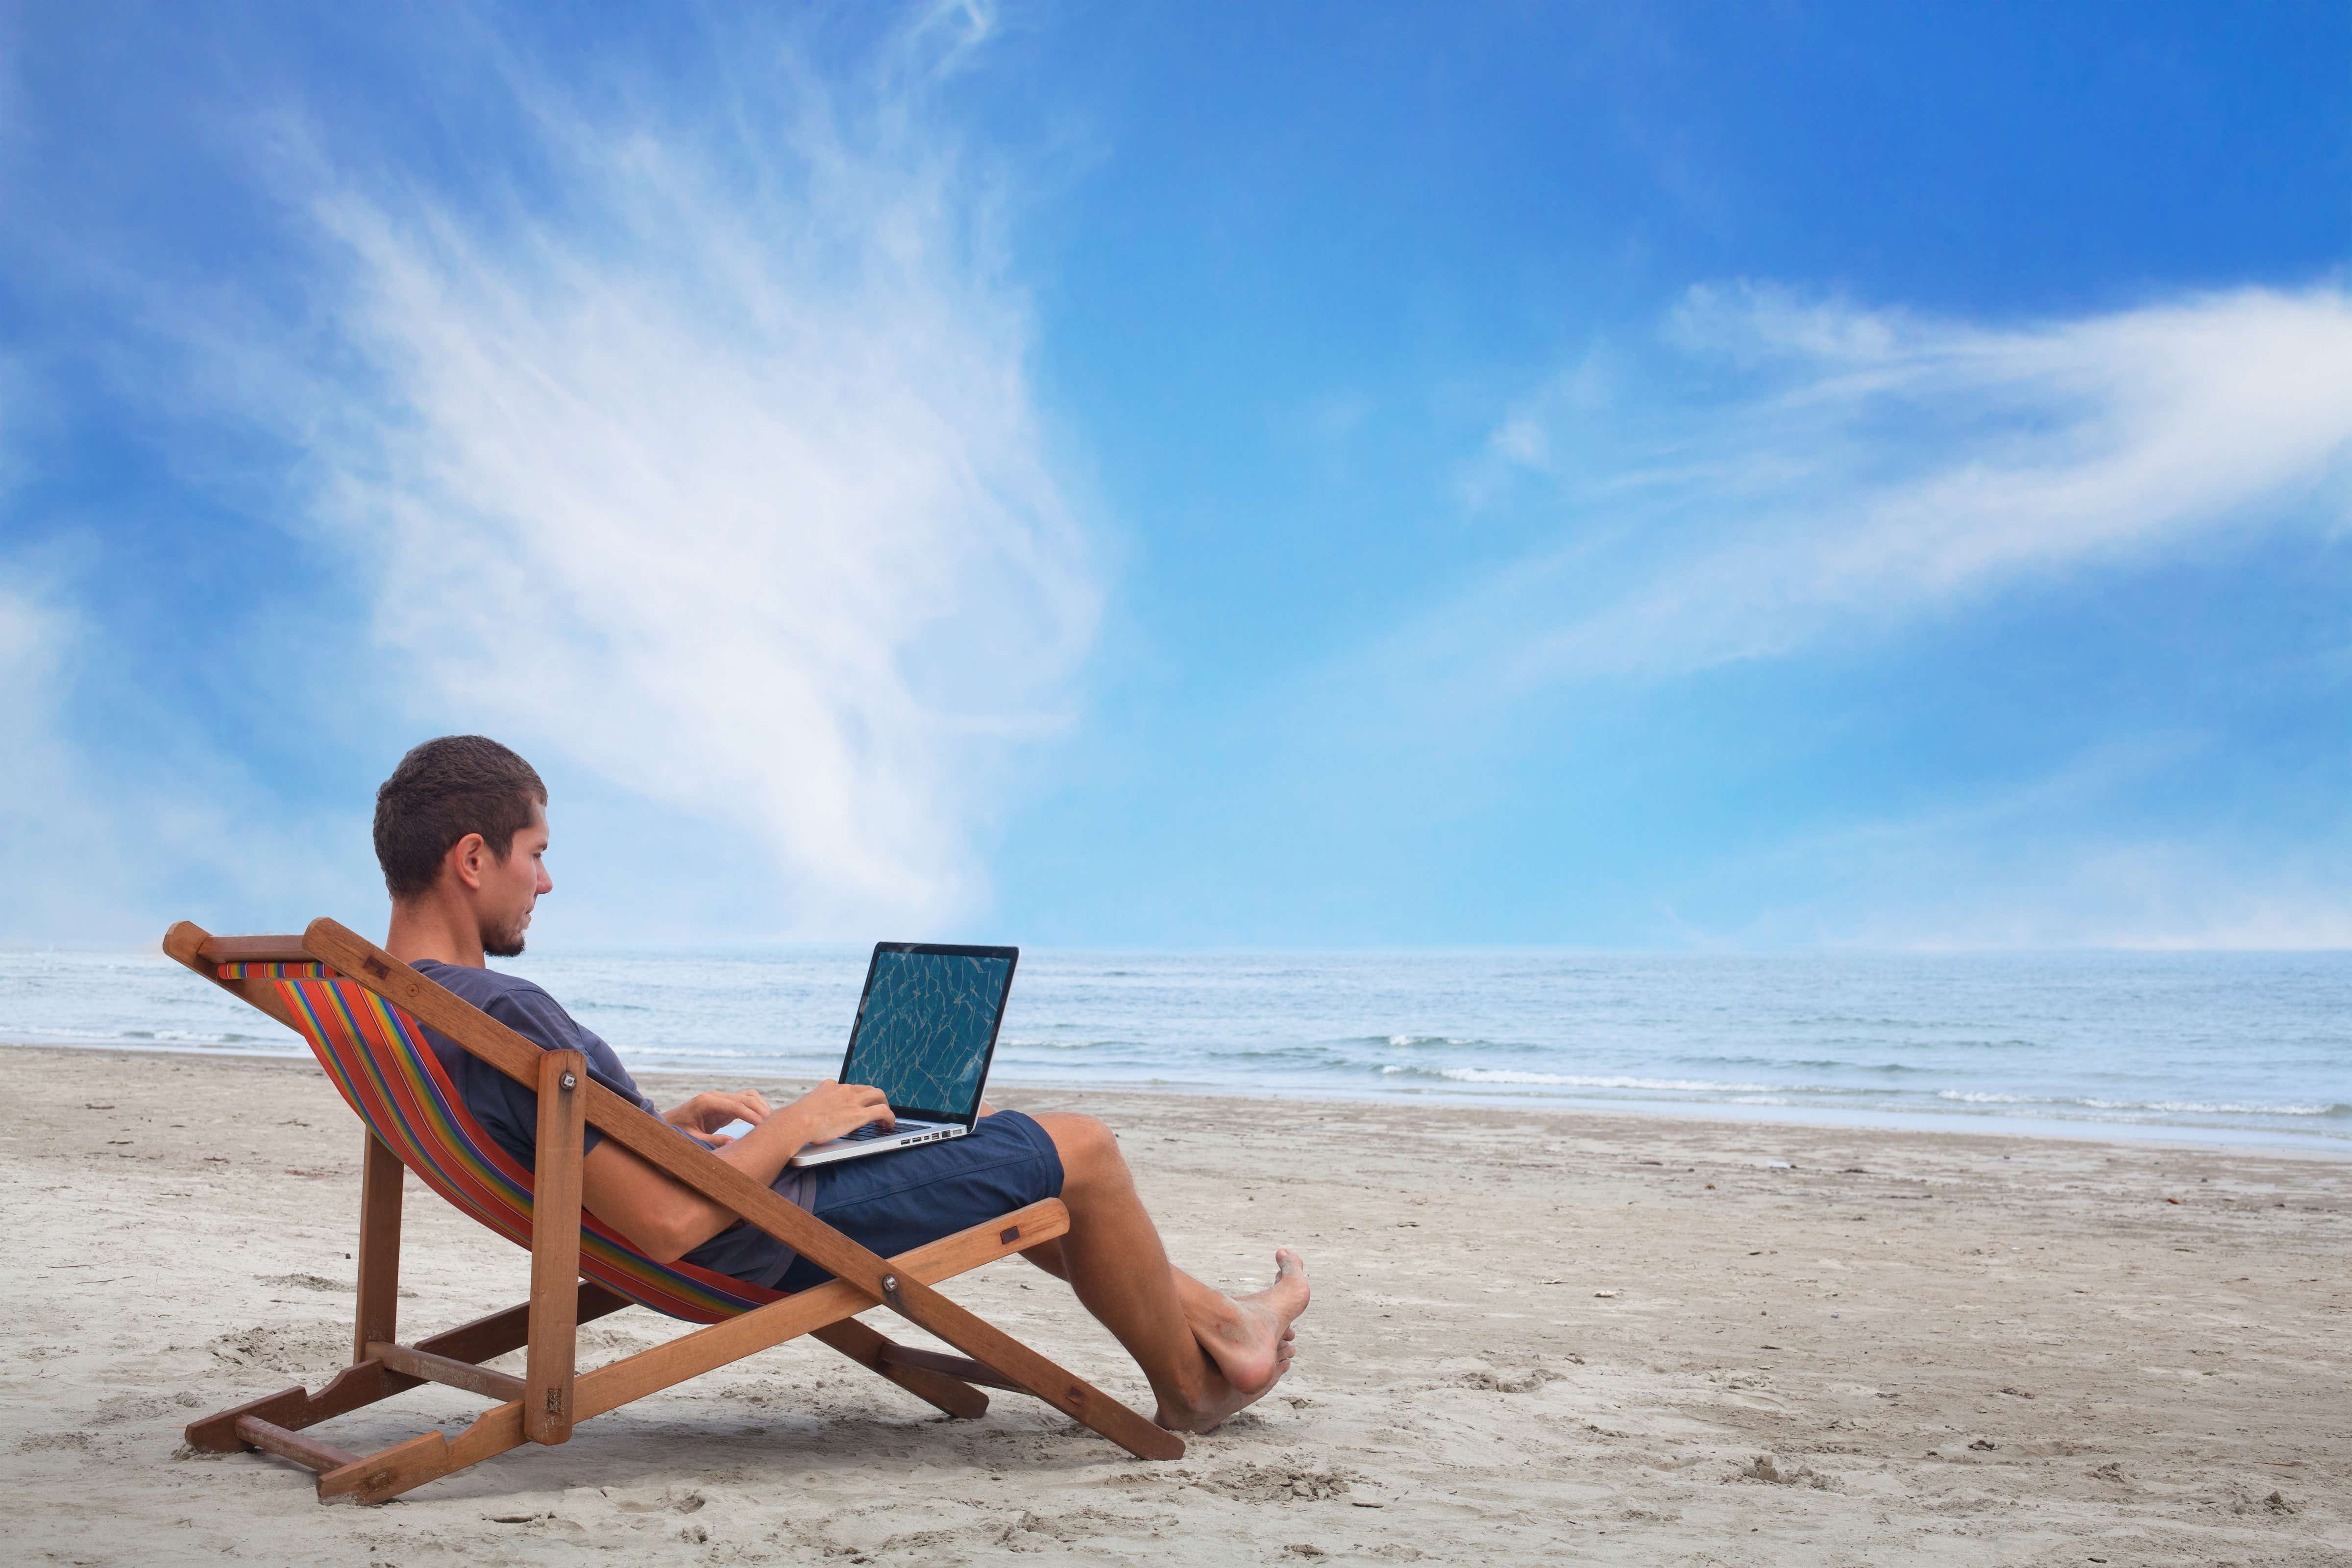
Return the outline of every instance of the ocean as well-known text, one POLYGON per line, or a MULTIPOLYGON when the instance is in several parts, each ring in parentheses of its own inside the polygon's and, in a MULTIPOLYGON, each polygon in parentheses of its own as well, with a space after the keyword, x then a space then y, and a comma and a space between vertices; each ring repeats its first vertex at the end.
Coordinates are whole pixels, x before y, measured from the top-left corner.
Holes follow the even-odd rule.
MULTIPOLYGON (((2352 1152, 2352 953, 1718 954, 1550 951, 1181 953, 1034 950, 1023 955, 992 1073, 997 1083, 1338 1099, 1418 1100, 1977 1130, 2132 1133, 2352 1152)), ((536 979, 637 1068, 701 1070, 726 1085, 825 1075, 837 1067, 866 965, 862 948, 782 946, 661 955, 538 952, 498 965, 536 979)), ((0 1041, 203 1052, 302 1053, 299 1041, 156 953, 0 948, 0 1041)))

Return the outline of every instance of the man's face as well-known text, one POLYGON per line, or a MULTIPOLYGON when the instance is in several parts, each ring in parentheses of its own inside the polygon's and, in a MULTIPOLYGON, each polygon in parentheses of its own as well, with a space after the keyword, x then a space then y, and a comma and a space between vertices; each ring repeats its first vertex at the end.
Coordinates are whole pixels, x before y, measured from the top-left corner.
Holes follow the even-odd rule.
POLYGON ((535 812, 533 823, 515 835, 504 862, 486 855, 480 868, 479 895, 477 901, 482 945, 486 955, 503 958, 518 956, 524 951, 526 932, 538 898, 551 891, 552 884, 543 861, 551 837, 543 811, 535 812))

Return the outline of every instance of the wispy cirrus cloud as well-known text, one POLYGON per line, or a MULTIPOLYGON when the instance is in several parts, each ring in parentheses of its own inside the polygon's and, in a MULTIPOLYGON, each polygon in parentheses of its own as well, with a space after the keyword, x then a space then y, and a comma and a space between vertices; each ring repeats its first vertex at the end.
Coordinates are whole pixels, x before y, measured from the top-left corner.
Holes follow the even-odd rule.
MULTIPOLYGON (((1027 378, 1033 324, 1004 251, 1008 176, 964 142, 942 95, 990 40, 988 7, 927 6, 869 44, 816 61, 809 36, 716 23, 656 74, 609 53, 563 70, 478 26, 451 101, 465 160, 404 156, 362 117, 294 100, 243 122, 245 173, 287 216, 282 268, 203 289, 129 268, 150 353, 129 359, 201 469, 224 425, 258 433, 283 458, 277 471, 233 479, 349 600, 351 635, 305 661, 306 696, 338 701, 335 729, 385 766, 409 742, 447 729, 482 730, 515 743, 563 789, 604 802, 601 849, 634 864, 603 879, 602 928, 832 935, 884 923, 932 931, 985 902, 982 845, 1033 744, 1068 721, 1101 596, 1088 531, 1068 505, 1027 378)), ((301 592, 261 562, 249 584, 256 596, 301 592)))
POLYGON ((2352 821, 2303 825, 2290 854, 2252 825, 2222 818, 2186 832, 2118 818, 2117 803, 2161 787, 2168 773, 2200 763, 2216 738, 2180 731, 2092 743, 2042 774, 1908 814, 1883 814, 1786 837, 1710 867, 1709 887, 1690 891, 1712 909, 1685 934, 1737 945, 2010 950, 2090 947, 2147 950, 2304 950, 2352 948, 2352 902, 2344 892, 2352 866, 2352 821), (1744 901, 1749 912, 1726 920, 1723 911, 1744 901))
MULTIPOLYGON (((1922 708, 1966 690, 1988 648, 1970 637, 2028 605, 2138 604, 2184 562, 2227 568, 2291 540, 2294 557, 2324 567, 2352 515, 2352 294, 2336 284, 2204 294, 2075 318, 1992 327, 1742 286, 1692 290, 1646 350, 1619 337, 1571 360, 1501 413, 1454 480, 1464 519, 1536 542, 1283 694, 1302 773, 1344 753, 1352 775, 1394 780, 1386 810, 1409 821, 1497 815, 1582 847, 1559 858, 1564 876, 1648 853, 1650 903, 1623 905, 1602 928, 1730 944, 2333 946, 2352 931, 2340 752, 2305 744, 2298 731, 2344 681, 2325 634, 2265 641, 2267 665, 2221 647, 2198 686, 2236 681, 2268 711, 2237 731, 2221 710, 2188 711, 2177 668, 2135 669, 2141 708, 2104 712, 2105 694, 2051 689, 2021 646, 1981 679, 2052 710, 2050 723, 2013 722, 1960 700, 1941 734, 1922 708), (1895 670, 1946 682, 1929 692, 1904 687, 1895 670), (1780 769, 1810 770, 1811 788, 1791 791, 1780 769)), ((2148 638, 2116 657, 2177 658, 2181 649, 2148 638)))
POLYGON ((103 824, 87 807, 73 753, 60 731, 66 659, 76 632, 70 614, 42 590, 28 562, 0 557, 0 734, 7 738, 0 747, 0 881, 18 889, 41 889, 45 906, 68 900, 79 905, 92 882, 101 903, 114 890, 103 824), (83 870, 78 883, 60 877, 79 861, 83 870))
POLYGON ((1666 333, 1694 389, 1666 409, 1626 410, 1604 371, 1580 362, 1505 416, 1464 482, 1474 504, 1506 494, 1560 519, 1563 542, 1517 561, 1447 604, 1391 651, 1507 691, 1590 679, 1655 679, 1791 652, 1826 636, 1884 628, 2040 574, 2142 559, 2195 538, 2279 521, 2340 530, 2352 512, 2344 486, 2352 431, 2352 300, 2339 288, 2239 290, 2042 324, 1996 328, 1799 299, 1782 290, 1743 286, 1692 290, 1666 333))
POLYGON ((150 942, 174 919, 289 930, 323 909, 349 908, 355 883, 344 847, 365 841, 365 802, 320 806, 276 798, 256 768, 189 731, 112 646, 108 626, 88 607, 104 570, 84 551, 37 547, 0 552, 0 941, 150 942), (95 707, 111 733, 93 738, 85 721, 95 707))

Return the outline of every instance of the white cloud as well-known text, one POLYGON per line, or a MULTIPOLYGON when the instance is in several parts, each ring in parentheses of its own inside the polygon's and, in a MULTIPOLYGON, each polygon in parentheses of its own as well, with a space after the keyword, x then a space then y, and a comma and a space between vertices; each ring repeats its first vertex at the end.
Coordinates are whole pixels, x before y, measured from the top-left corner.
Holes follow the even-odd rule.
MULTIPOLYGON (((50 563, 21 549, 0 554, 0 888, 9 891, 0 907, 0 937, 54 933, 58 927, 82 934, 120 916, 122 866, 117 817, 100 805, 79 753, 65 733, 73 701, 73 656, 89 633, 50 563)), ((20 441, 26 403, 16 364, 0 357, 0 526, 18 522, 23 476, 20 441)))
POLYGON ((1711 868, 1710 878, 1759 897, 1759 910, 1701 939, 1738 943, 1980 950, 2093 947, 2153 950, 2296 950, 2352 948, 2352 902, 2344 892, 2352 871, 2352 832, 2318 830, 2290 854, 2225 822, 2188 836, 2118 828, 2113 821, 2116 801, 2192 757, 2204 744, 2197 736, 2175 735, 2092 748, 2047 775, 1947 807, 1803 835, 1711 868))
POLYGON ((2040 574, 2145 556, 2205 533, 2264 525, 2284 509, 2335 530, 2345 525, 2346 449, 2352 441, 2352 299, 2335 286, 2289 292, 2256 289, 2027 327, 1989 328, 1833 304, 1805 304, 1773 289, 1695 289, 1670 333, 1699 373, 1735 378, 1738 390, 1642 418, 1548 386, 1501 420, 1465 487, 1489 500, 1510 468, 1534 478, 1575 528, 1570 544, 1517 563, 1443 608, 1392 653, 1402 664, 1450 668, 1455 684, 1508 690, 1585 679, 1670 677, 1728 661, 1783 655, 1829 633, 1880 627, 2040 574))
POLYGON ((602 81, 602 110, 517 67, 504 79, 528 140, 501 155, 536 174, 488 199, 318 153, 280 127, 278 176, 316 222, 323 258, 312 321, 179 322, 209 363, 209 395, 300 443, 312 533, 352 563, 370 612, 378 663, 353 681, 407 701, 406 740, 460 726, 507 738, 554 777, 585 778, 639 801, 639 837, 675 837, 665 874, 756 924, 740 934, 833 933, 889 921, 932 929, 984 900, 978 849, 1026 748, 1066 721, 1098 608, 1095 563, 1056 480, 1026 376, 1031 322, 1001 253, 1001 179, 963 153, 930 92, 987 31, 984 10, 939 6, 849 81, 829 84, 788 48, 748 49, 698 102, 602 81))
POLYGON ((323 909, 349 910, 368 884, 352 879, 352 856, 339 849, 365 839, 363 809, 322 814, 281 803, 251 773, 175 729, 107 657, 100 630, 80 608, 71 572, 49 551, 0 555, 0 940, 152 942, 173 919, 193 918, 223 930, 294 930, 323 909), (75 721, 96 705, 118 732, 110 748, 94 749, 75 721))
MULTIPOLYGON (((22 901, 27 890, 38 889, 44 910, 87 918, 90 907, 106 905, 114 890, 113 838, 91 805, 72 750, 59 733, 67 656, 77 629, 69 614, 41 591, 25 562, 0 558, 0 882, 22 901)), ((15 923, 0 920, 0 931, 15 923)))
MULTIPOLYGON (((1458 588, 1407 626, 1279 694, 1301 758, 1349 755, 1355 774, 1400 779, 1398 811, 1423 823, 1491 796, 1531 751, 1607 781, 1624 773, 1628 743, 1704 760, 1710 739, 1628 727, 1667 687, 1740 661, 1842 659, 2051 583, 2231 553, 2283 530, 2336 536, 2352 518, 2352 294, 2333 285, 2294 291, 2248 289, 2030 326, 1985 327, 1738 288, 1695 291, 1669 324, 1670 365, 1643 365, 1622 342, 1581 357, 1503 412, 1461 472, 1460 501, 1479 521, 1544 531, 1546 543, 1458 588)), ((1682 939, 1749 945, 2327 947, 2352 943, 2352 817, 2329 807, 2323 764, 2253 756, 2235 770, 2215 751, 2230 742, 2103 731, 2087 711, 2077 756, 2021 756, 1939 786, 1931 760, 1874 759, 1908 784, 1885 818, 1800 833, 1728 803, 1720 821, 1627 826, 1656 835, 1653 882, 1682 939), (2202 779, 2238 792, 2199 816, 2177 809, 2202 779)), ((1769 680, 1742 679, 1753 702, 1776 700, 1769 680)), ((1869 796, 1872 784, 1826 784, 1839 797, 1869 796)))

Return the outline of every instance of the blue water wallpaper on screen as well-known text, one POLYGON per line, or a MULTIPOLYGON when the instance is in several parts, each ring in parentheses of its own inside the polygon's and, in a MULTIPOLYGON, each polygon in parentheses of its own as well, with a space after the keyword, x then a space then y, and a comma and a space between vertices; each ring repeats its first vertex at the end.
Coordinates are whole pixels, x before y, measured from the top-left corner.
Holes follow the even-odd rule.
POLYGON ((952 954, 885 952, 877 954, 844 1072, 845 1081, 880 1087, 893 1107, 962 1116, 973 1110, 1009 964, 1003 959, 952 954))

